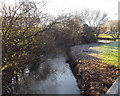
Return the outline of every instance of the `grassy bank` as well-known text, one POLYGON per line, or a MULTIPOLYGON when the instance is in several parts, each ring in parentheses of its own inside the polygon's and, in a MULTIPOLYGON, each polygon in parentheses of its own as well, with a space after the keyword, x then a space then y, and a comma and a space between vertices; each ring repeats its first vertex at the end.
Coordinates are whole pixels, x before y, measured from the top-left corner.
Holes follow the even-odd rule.
POLYGON ((71 63, 70 61, 70 66, 73 72, 74 73, 77 80, 78 85, 82 92, 83 96, 105 96, 105 95, 108 90, 118 77, 119 76, 120 68, 116 66, 112 66, 115 65, 119 65, 118 62, 118 42, 120 41, 115 41, 117 42, 113 42, 106 44, 96 44, 96 47, 94 44, 90 45, 88 44, 87 46, 85 45, 78 46, 73 49, 71 49, 72 54, 70 54, 71 59, 70 57, 71 63), (99 52, 98 56, 96 57, 95 58, 92 54, 93 57, 90 56, 89 53, 90 52, 94 54, 96 54, 93 52, 96 52, 99 51, 98 54, 99 52), (100 60, 102 59, 96 58, 100 56, 99 55, 103 55, 101 56, 105 59, 102 61, 100 60), (89 50, 90 47, 92 47, 93 48, 89 50), (81 58, 76 58, 76 57, 80 57, 81 58), (72 53, 74 52, 75 54, 72 53), (79 49, 76 49, 77 48, 79 49), (84 51, 85 50, 87 51, 84 51), (93 50, 95 51, 92 51, 93 50), (78 53, 80 54, 77 54, 78 53), (77 59, 74 59, 75 58, 77 59))
POLYGON ((117 43, 120 43, 120 41, 115 41, 117 42, 112 42, 109 44, 103 46, 97 47, 97 51, 99 51, 101 56, 103 57, 103 62, 109 63, 113 65, 118 66, 120 67, 120 63, 118 61, 119 57, 120 59, 119 53, 120 47, 119 49, 120 45, 117 43))
POLYGON ((101 34, 100 33, 99 38, 111 38, 113 37, 108 34, 101 34))

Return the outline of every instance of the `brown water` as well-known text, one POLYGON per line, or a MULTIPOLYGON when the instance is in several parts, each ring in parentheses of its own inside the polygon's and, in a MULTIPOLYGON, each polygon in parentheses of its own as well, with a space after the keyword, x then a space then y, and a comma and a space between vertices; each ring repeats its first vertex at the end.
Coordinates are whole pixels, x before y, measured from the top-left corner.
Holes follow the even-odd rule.
MULTIPOLYGON (((71 70, 68 63, 64 62, 66 61, 66 56, 65 58, 64 54, 61 54, 57 55, 57 56, 53 58, 49 58, 45 61, 47 62, 42 63, 40 67, 38 68, 37 73, 33 74, 29 74, 29 70, 27 67, 24 73, 25 80, 22 79, 22 77, 19 81, 19 84, 22 80, 22 83, 20 85, 20 89, 18 91, 19 95, 20 93, 25 94, 80 94, 80 91, 77 85, 76 80, 72 72, 71 71, 71 70), (48 72, 49 69, 51 71, 46 75, 42 74, 43 73, 48 72), (40 79, 42 78, 39 76, 45 77, 44 79, 40 79), (47 68, 49 64, 49 68, 48 67, 46 71, 46 66, 47 68), (24 85, 23 83, 24 80, 24 85)), ((19 76, 20 78, 20 75, 19 76)))

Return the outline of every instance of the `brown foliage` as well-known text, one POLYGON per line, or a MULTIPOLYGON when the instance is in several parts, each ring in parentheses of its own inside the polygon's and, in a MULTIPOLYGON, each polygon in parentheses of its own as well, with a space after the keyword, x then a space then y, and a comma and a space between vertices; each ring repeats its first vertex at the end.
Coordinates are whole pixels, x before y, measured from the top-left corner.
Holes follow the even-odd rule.
POLYGON ((79 60, 77 63, 76 69, 77 71, 77 76, 80 80, 81 84, 80 82, 79 86, 83 92, 84 95, 87 96, 85 95, 94 96, 104 96, 107 91, 114 82, 119 75, 120 71, 120 69, 114 66, 104 63, 99 60, 95 59, 91 59, 93 60, 79 60))

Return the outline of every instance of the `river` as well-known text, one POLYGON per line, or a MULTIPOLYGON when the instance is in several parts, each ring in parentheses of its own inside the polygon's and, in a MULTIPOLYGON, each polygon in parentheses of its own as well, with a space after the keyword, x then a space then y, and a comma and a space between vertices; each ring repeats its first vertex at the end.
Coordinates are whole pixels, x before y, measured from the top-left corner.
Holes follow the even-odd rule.
POLYGON ((80 94, 80 91, 77 85, 76 79, 75 78, 70 68, 68 63, 66 63, 66 56, 64 54, 60 54, 56 56, 52 58, 53 57, 48 57, 46 61, 41 64, 40 65, 37 71, 33 73, 32 74, 29 70, 29 68, 26 68, 24 72, 24 81, 20 76, 20 74, 18 75, 19 79, 19 90, 16 92, 19 94, 80 94), (41 78, 42 76, 42 80, 41 78), (48 67, 50 68, 47 68, 48 67))

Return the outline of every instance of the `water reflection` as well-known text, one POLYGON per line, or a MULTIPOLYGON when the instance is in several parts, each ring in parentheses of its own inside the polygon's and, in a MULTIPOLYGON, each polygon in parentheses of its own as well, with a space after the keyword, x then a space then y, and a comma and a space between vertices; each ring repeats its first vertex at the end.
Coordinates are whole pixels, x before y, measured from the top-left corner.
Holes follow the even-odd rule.
POLYGON ((30 73, 32 74, 28 75, 29 71, 30 70, 26 69, 25 73, 27 73, 27 75, 25 75, 25 80, 24 80, 26 83, 20 85, 20 88, 18 92, 20 95, 20 93, 25 94, 80 94, 80 92, 77 86, 76 80, 73 75, 69 67, 69 64, 65 63, 66 57, 62 54, 60 55, 58 55, 54 58, 48 58, 46 62, 42 63, 41 66, 39 66, 38 70, 34 73, 30 73), (46 77, 43 79, 41 79, 41 77, 46 77))

